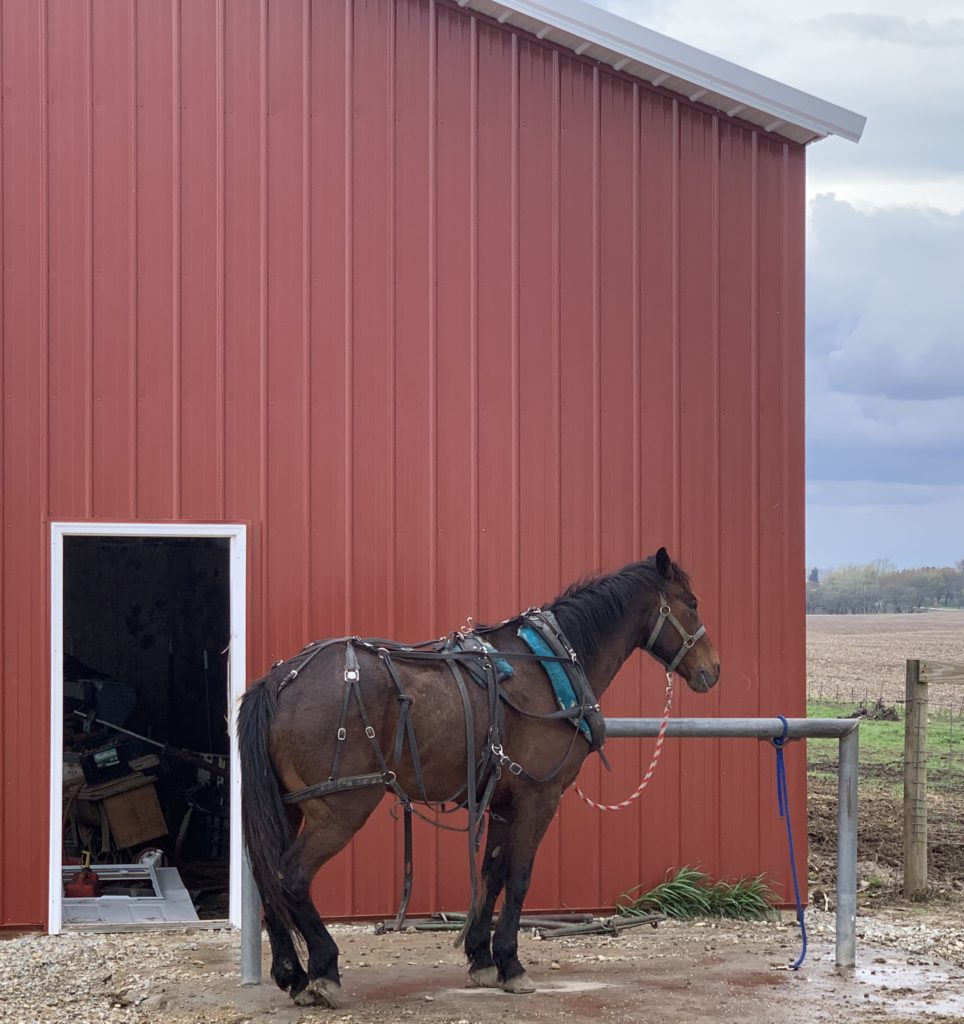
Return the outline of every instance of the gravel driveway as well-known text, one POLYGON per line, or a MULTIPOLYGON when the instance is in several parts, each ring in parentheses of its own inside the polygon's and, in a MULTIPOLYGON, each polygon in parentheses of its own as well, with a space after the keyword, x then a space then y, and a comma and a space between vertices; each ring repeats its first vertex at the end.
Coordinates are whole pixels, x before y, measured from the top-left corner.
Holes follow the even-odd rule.
POLYGON ((466 989, 463 961, 447 934, 427 933, 377 936, 366 926, 333 926, 342 953, 346 1006, 336 1011, 298 1008, 271 984, 241 989, 238 975, 239 935, 230 931, 152 932, 109 934, 28 935, 0 941, 0 1021, 21 1024, 122 1024, 245 1024, 257 1021, 374 1024, 411 1020, 456 1024, 527 1021, 575 1024, 604 1021, 689 1022, 732 1020, 767 1022, 947 1022, 964 1020, 964 913, 950 905, 940 909, 907 906, 860 919, 857 971, 839 973, 833 966, 833 917, 815 910, 808 912, 811 951, 803 970, 795 974, 777 968, 795 957, 800 939, 793 924, 664 923, 655 931, 645 926, 616 936, 542 940, 520 935, 521 954, 540 990, 530 996, 510 996, 498 991, 466 989))

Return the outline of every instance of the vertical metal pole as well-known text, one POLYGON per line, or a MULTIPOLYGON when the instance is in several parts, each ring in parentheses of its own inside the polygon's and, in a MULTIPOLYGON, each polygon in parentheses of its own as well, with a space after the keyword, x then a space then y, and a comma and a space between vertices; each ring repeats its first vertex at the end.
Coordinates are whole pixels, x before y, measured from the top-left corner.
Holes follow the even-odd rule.
POLYGON ((920 661, 907 659, 906 670, 904 762, 904 897, 910 899, 919 899, 925 895, 927 886, 927 780, 926 747, 928 703, 928 688, 926 680, 920 679, 920 661))
POLYGON ((261 906, 259 894, 254 881, 247 853, 246 847, 242 856, 241 888, 242 894, 241 923, 241 985, 260 985, 262 980, 261 935, 261 906))
POLYGON ((855 728, 852 732, 841 737, 839 741, 837 826, 838 830, 836 912, 836 964, 840 967, 855 967, 857 872, 857 815, 859 747, 859 729, 855 728))

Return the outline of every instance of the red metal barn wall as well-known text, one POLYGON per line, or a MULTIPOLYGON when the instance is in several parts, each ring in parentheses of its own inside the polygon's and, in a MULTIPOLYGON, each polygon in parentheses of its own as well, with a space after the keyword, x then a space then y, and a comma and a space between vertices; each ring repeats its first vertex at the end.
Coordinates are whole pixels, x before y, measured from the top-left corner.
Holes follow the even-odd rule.
MULTIPOLYGON (((46 919, 49 723, 49 520, 233 520, 249 523, 249 663, 253 675, 311 638, 353 631, 418 639, 538 603, 595 567, 614 568, 665 543, 692 573, 725 670, 710 696, 681 692, 675 712, 691 716, 804 713, 803 516, 803 278, 804 150, 438 0, 162 2, 2 0, 2 619, 1 923, 38 926, 46 919)), ((767 872, 788 896, 785 843, 776 814, 771 749, 751 741, 668 743, 652 787, 626 812, 602 815, 568 794, 539 854, 530 907, 603 907, 636 882, 656 882, 668 867, 697 863, 716 877, 767 872)), ((318 892, 328 915, 386 914, 398 898, 399 834, 384 805, 358 840, 324 871, 318 892)), ((418 830, 415 911, 467 905, 463 836, 418 830)), ((615 741, 611 777, 592 758, 580 780, 594 797, 616 801, 636 787, 652 744, 615 741)), ((608 714, 657 716, 662 708, 662 675, 651 661, 633 660, 606 699, 608 714)), ((805 836, 803 751, 789 753, 797 831, 805 836)))

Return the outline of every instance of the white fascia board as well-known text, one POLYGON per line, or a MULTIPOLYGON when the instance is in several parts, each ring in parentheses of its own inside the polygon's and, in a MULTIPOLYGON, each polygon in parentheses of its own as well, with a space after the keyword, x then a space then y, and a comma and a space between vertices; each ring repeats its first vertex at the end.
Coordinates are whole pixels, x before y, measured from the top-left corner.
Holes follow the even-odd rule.
POLYGON ((856 142, 860 140, 866 120, 864 116, 779 82, 633 22, 581 0, 467 0, 465 6, 490 15, 494 9, 513 12, 540 23, 550 31, 555 29, 618 54, 620 61, 627 58, 730 100, 811 132, 818 137, 834 135, 856 142))

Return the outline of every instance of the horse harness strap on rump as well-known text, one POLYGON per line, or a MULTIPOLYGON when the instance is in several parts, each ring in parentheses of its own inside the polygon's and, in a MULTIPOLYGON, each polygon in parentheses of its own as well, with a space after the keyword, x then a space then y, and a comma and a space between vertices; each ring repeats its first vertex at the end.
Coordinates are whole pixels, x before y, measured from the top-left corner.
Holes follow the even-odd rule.
POLYGON ((279 683, 278 692, 294 680, 312 659, 323 650, 336 644, 346 643, 346 655, 344 675, 345 687, 332 766, 328 780, 282 795, 283 802, 291 804, 333 793, 378 785, 383 785, 392 790, 405 803, 408 799, 395 780, 395 773, 388 768, 366 710, 359 685, 360 671, 354 645, 359 640, 355 636, 314 642, 305 648, 306 655, 296 669, 291 670, 279 683), (355 699, 366 734, 373 748, 380 772, 338 778, 337 773, 342 751, 342 746, 347 736, 346 722, 352 695, 355 699))
POLYGON ((512 667, 502 660, 489 658, 491 646, 481 641, 468 642, 459 634, 442 641, 410 646, 387 641, 347 637, 317 642, 306 646, 301 662, 279 682, 278 693, 295 680, 308 663, 324 649, 344 642, 345 648, 344 691, 332 765, 328 780, 285 794, 281 799, 289 804, 361 788, 382 785, 393 792, 404 811, 404 878, 402 896, 394 928, 402 928, 412 888, 412 814, 412 798, 398 785, 395 772, 390 769, 372 727, 362 695, 356 646, 377 654, 397 690, 401 706, 393 746, 395 764, 400 760, 406 738, 411 752, 419 799, 427 805, 431 803, 427 794, 410 709, 414 699, 405 693, 392 656, 408 659, 443 660, 455 680, 463 708, 466 730, 467 758, 466 784, 440 805, 458 800, 464 794, 461 804, 468 809, 468 850, 473 908, 478 902, 478 883, 475 859, 480 844, 483 820, 506 758, 500 756, 504 714, 499 695, 497 662, 510 674, 512 667), (343 744, 347 737, 347 718, 353 696, 380 772, 337 777, 343 744), (460 666, 468 661, 474 681, 484 686, 489 696, 489 717, 486 745, 477 764, 475 754, 475 722, 472 706, 460 666), (481 795, 478 788, 485 782, 481 795))

